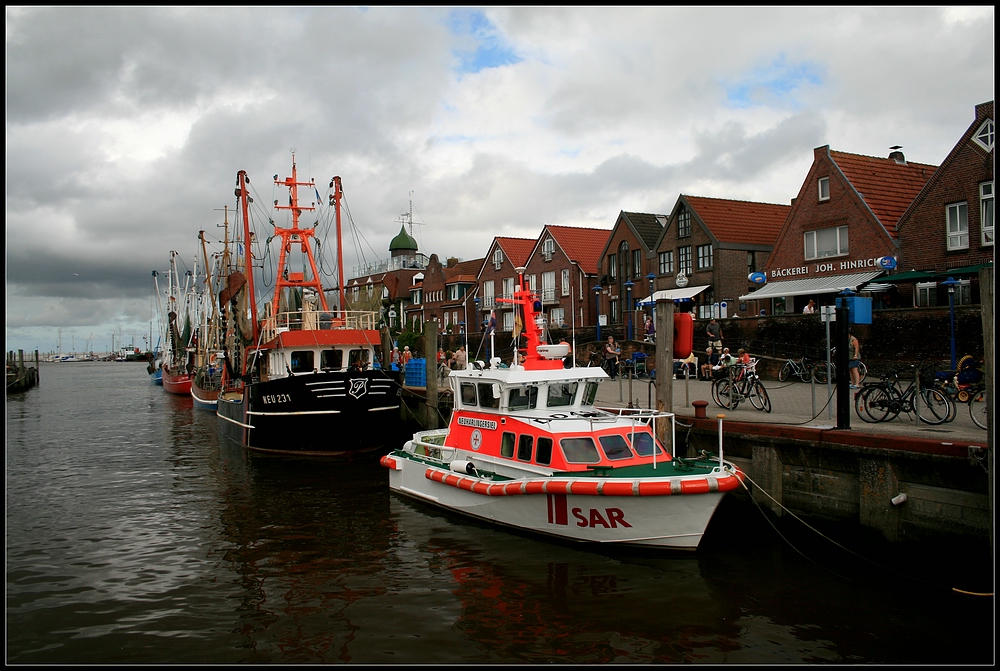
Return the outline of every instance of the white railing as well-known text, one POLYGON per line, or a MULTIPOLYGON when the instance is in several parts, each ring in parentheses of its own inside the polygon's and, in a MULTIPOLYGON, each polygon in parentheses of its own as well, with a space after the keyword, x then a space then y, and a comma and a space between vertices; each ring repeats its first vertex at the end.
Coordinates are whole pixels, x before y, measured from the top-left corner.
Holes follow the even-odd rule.
POLYGON ((286 331, 355 329, 370 330, 377 330, 380 317, 378 312, 370 311, 318 311, 305 308, 301 311, 285 312, 267 316, 263 321, 262 329, 263 341, 268 341, 276 337, 278 333, 286 331))

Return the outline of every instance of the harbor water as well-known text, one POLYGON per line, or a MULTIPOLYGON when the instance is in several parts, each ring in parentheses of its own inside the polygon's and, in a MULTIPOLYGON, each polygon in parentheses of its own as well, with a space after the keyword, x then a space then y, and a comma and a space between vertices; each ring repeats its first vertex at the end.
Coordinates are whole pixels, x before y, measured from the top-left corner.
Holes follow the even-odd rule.
POLYGON ((62 363, 42 365, 38 387, 6 399, 6 660, 9 664, 306 663, 435 664, 599 663, 868 664, 992 664, 995 655, 993 573, 988 540, 916 546, 890 546, 849 531, 763 515, 745 496, 728 495, 697 552, 669 554, 572 546, 482 525, 398 498, 388 492, 387 475, 376 457, 324 460, 253 456, 219 438, 215 415, 150 383, 144 365, 133 363, 62 363))

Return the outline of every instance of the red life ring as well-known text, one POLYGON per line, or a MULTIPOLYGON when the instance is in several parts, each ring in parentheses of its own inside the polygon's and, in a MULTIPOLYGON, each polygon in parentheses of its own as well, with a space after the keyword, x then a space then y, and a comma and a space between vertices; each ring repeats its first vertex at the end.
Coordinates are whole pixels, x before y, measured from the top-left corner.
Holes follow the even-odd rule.
POLYGON ((692 313, 683 312, 674 314, 673 359, 686 359, 691 353, 693 349, 693 341, 694 325, 692 313))

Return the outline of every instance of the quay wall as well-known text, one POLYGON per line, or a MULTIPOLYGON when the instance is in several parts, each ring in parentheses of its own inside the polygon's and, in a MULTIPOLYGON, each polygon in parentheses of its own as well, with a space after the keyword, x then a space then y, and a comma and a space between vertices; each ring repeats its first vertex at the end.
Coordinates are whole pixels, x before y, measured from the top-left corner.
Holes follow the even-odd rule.
MULTIPOLYGON (((870 435, 856 432, 782 425, 749 424, 726 421, 724 456, 748 474, 747 484, 755 502, 780 516, 787 514, 855 524, 881 533, 889 541, 926 541, 948 535, 989 537, 992 529, 987 450, 980 445, 901 436, 870 435)), ((679 423, 692 426, 687 442, 689 455, 703 450, 718 451, 718 420, 678 416, 679 423)))

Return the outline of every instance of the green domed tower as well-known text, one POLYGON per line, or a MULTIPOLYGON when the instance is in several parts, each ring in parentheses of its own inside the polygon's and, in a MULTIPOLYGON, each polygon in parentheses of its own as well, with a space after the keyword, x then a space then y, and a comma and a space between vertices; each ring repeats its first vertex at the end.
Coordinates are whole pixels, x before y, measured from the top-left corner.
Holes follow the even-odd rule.
POLYGON ((391 257, 404 256, 412 256, 417 252, 418 248, 416 240, 405 231, 405 226, 401 226, 400 233, 391 240, 389 247, 391 257))

